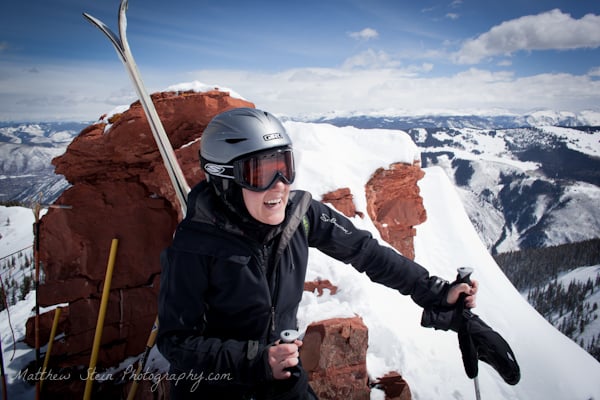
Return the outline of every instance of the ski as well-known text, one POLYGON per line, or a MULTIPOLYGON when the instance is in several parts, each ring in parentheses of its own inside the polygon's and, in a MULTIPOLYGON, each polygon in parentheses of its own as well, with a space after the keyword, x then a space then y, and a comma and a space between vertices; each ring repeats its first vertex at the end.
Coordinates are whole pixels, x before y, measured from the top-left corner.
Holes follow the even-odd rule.
MULTIPOLYGON (((108 26, 98 19, 86 13, 82 13, 84 17, 104 33, 111 42, 128 73, 131 79, 146 115, 162 159, 178 199, 184 217, 187 210, 187 199, 190 188, 180 167, 173 149, 152 101, 146 90, 129 47, 126 34, 127 22, 126 15, 128 0, 121 0, 118 18, 119 35, 115 34, 108 26)), ((148 339, 145 352, 140 360, 128 398, 131 399, 135 397, 138 377, 145 367, 149 353, 155 342, 159 324, 157 316, 148 339)))
POLYGON ((109 27, 100 20, 86 13, 82 13, 84 17, 106 35, 111 42, 124 65, 131 79, 146 115, 158 148, 181 207, 184 216, 187 209, 187 198, 190 188, 180 167, 173 149, 152 101, 145 88, 133 56, 130 50, 126 35, 127 23, 126 13, 128 5, 128 0, 121 0, 118 18, 118 26, 119 34, 114 33, 109 27))

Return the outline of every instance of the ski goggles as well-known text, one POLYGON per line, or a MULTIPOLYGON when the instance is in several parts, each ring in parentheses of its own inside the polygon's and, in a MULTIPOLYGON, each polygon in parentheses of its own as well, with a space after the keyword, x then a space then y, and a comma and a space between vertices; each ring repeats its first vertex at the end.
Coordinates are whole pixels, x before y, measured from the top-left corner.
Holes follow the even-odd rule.
POLYGON ((292 184, 295 178, 295 167, 294 163, 293 152, 291 148, 284 148, 268 152, 264 152, 233 161, 233 165, 220 165, 209 163, 205 165, 204 170, 210 174, 229 179, 232 179, 241 186, 250 190, 258 192, 265 191, 271 188, 278 180, 282 180, 286 184, 292 184))

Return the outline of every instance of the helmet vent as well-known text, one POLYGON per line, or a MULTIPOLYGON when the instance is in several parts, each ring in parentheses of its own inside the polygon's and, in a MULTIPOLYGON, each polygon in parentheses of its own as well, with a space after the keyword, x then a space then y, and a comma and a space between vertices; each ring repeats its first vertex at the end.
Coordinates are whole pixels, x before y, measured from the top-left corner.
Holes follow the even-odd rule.
POLYGON ((234 144, 248 140, 245 138, 234 138, 232 139, 227 139, 224 141, 230 144, 234 144))

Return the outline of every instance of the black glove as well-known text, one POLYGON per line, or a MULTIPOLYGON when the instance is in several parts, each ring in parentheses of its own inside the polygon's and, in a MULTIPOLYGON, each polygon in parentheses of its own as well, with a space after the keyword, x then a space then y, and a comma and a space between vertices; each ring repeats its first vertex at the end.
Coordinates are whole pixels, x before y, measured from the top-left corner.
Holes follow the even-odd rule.
POLYGON ((460 283, 463 283, 456 280, 450 284, 446 281, 438 280, 445 283, 439 283, 436 295, 438 297, 438 301, 437 305, 431 306, 424 308, 422 315, 421 324, 424 327, 433 328, 446 331, 451 330, 458 332, 463 320, 462 313, 464 309, 464 297, 462 297, 454 304, 448 304, 447 299, 448 293, 451 287, 460 283))
POLYGON ((298 366, 287 368, 291 373, 291 377, 287 379, 270 381, 263 398, 269 400, 307 400, 316 399, 316 396, 310 387, 308 381, 308 376, 304 369, 299 364, 298 366))
POLYGON ((507 342, 496 332, 491 328, 476 315, 467 309, 463 313, 462 322, 458 331, 458 337, 459 345, 462 355, 464 368, 466 373, 469 378, 475 378, 478 374, 478 360, 485 362, 492 366, 509 385, 516 385, 520 379, 520 369, 515 356, 507 342))
POLYGON ((446 331, 451 330, 458 332, 461 325, 462 317, 461 313, 463 308, 461 307, 433 307, 423 310, 421 324, 424 327, 437 329, 446 331))

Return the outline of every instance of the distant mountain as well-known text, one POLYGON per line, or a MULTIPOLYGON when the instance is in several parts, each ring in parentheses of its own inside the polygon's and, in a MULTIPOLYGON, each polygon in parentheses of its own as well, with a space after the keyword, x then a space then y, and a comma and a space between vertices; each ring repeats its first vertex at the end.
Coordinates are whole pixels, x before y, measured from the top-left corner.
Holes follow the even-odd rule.
MULTIPOLYGON (((472 221, 490 252, 495 253, 531 248, 545 247, 600 237, 600 213, 596 210, 600 200, 600 113, 587 112, 578 114, 548 111, 542 111, 528 115, 510 116, 366 116, 362 115, 321 117, 311 121, 367 129, 374 128, 397 129, 407 131, 422 151, 422 167, 437 165, 442 167, 454 182, 472 221)), ((26 203, 38 198, 41 192, 45 202, 52 202, 69 185, 62 176, 55 175, 50 160, 63 153, 70 140, 89 124, 83 123, 62 123, 0 124, 0 201, 17 200, 26 203)))
POLYGON ((329 123, 338 126, 352 126, 360 128, 378 128, 406 130, 417 127, 424 128, 446 128, 501 129, 546 126, 581 127, 600 126, 600 112, 586 111, 578 113, 544 110, 528 114, 520 115, 495 114, 483 115, 433 115, 413 116, 369 115, 340 114, 334 111, 329 115, 315 117, 307 117, 306 121, 329 123))
POLYGON ((372 128, 401 129, 407 131, 422 150, 422 167, 440 165, 454 182, 472 221, 489 250, 493 253, 544 247, 580 241, 600 237, 600 213, 597 206, 600 202, 600 126, 581 126, 563 127, 543 124, 550 122, 574 125, 582 121, 571 115, 546 113, 520 117, 482 117, 478 116, 456 117, 381 117, 361 116, 325 119, 318 120, 339 126, 353 126, 367 129, 372 128))
POLYGON ((52 202, 68 185, 63 177, 55 174, 51 161, 54 157, 61 155, 72 140, 82 129, 90 124, 86 122, 70 122, 68 123, 0 123, 0 202, 16 200, 26 203, 39 199, 40 192, 44 202, 52 202))

